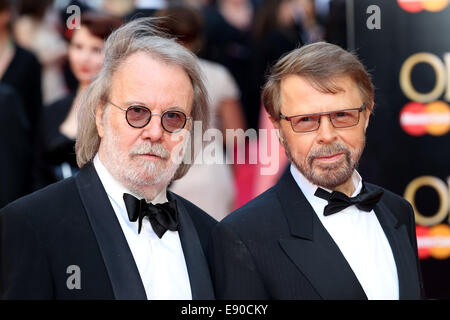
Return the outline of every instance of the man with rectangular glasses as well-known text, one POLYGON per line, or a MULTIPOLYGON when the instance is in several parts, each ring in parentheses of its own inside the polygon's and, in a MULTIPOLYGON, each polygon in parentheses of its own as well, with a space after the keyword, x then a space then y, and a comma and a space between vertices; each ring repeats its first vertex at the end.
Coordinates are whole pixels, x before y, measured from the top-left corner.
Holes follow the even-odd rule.
POLYGON ((205 252, 215 220, 193 204, 166 189, 170 182, 183 176, 189 168, 189 163, 181 163, 187 147, 193 142, 193 121, 202 121, 205 128, 207 111, 207 97, 195 56, 189 51, 153 28, 151 18, 142 18, 129 23, 112 33, 105 46, 105 63, 97 79, 86 89, 82 100, 78 107, 78 133, 76 145, 77 162, 81 169, 77 176, 64 180, 12 203, 0 211, 0 299, 214 299, 214 294, 205 252))
POLYGON ((274 127, 279 130, 279 138, 292 164, 275 186, 222 220, 213 232, 211 261, 217 299, 419 299, 423 290, 418 259, 413 209, 410 204, 400 197, 380 187, 365 182, 355 169, 365 146, 365 135, 374 104, 374 91, 369 75, 356 56, 335 45, 319 42, 295 50, 279 60, 273 67, 263 90, 263 101, 274 127))

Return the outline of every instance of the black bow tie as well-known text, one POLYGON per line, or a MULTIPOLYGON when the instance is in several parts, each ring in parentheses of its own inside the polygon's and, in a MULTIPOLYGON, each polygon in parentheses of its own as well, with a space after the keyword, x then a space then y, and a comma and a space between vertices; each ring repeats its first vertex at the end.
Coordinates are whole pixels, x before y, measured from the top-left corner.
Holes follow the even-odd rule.
POLYGON ((176 201, 172 200, 168 202, 154 205, 145 201, 145 199, 140 200, 129 194, 125 193, 123 197, 130 221, 135 222, 137 219, 139 224, 138 231, 140 233, 142 225, 142 219, 147 215, 155 233, 161 238, 167 230, 176 231, 178 228, 178 215, 176 201))
POLYGON ((355 197, 350 198, 341 192, 337 191, 330 193, 321 188, 316 189, 315 196, 323 199, 328 201, 328 203, 324 209, 324 217, 338 212, 354 204, 360 210, 369 212, 374 208, 377 203, 381 198, 384 192, 383 190, 379 189, 372 192, 368 192, 363 183, 363 187, 360 193, 355 197))

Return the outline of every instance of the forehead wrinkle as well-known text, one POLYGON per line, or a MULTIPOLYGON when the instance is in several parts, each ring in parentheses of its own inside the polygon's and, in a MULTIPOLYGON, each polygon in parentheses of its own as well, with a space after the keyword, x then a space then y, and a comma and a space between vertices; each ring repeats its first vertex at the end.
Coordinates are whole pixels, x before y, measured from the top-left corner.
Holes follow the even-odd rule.
POLYGON ((361 106, 358 100, 362 100, 360 92, 357 86, 350 77, 338 77, 328 80, 332 81, 327 86, 333 87, 338 91, 333 93, 325 92, 313 84, 310 79, 295 75, 291 75, 282 79, 281 88, 281 93, 280 102, 281 100, 282 113, 289 116, 303 114, 311 114, 323 112, 329 112, 351 108, 357 108, 361 106), (337 83, 341 84, 338 87, 337 83))
POLYGON ((156 108, 165 110, 176 107, 182 111, 187 112, 191 109, 193 101, 193 89, 191 81, 186 72, 180 66, 168 63, 145 53, 144 54, 153 61, 149 63, 157 63, 163 65, 162 68, 169 68, 163 72, 175 72, 179 74, 176 81, 166 81, 160 82, 155 78, 150 79, 151 84, 146 80, 150 80, 139 75, 142 71, 142 67, 137 64, 136 57, 131 56, 142 53, 138 52, 129 57, 119 66, 114 74, 112 83, 113 87, 113 92, 122 96, 127 101, 118 101, 122 104, 137 103, 147 106, 149 109, 156 108), (186 101, 180 101, 180 95, 175 94, 180 91, 180 84, 183 80, 184 75, 191 86, 186 101), (136 69, 138 75, 128 74, 136 69), (149 85, 156 87, 153 91, 149 85), (149 95, 149 91, 153 92, 149 95))

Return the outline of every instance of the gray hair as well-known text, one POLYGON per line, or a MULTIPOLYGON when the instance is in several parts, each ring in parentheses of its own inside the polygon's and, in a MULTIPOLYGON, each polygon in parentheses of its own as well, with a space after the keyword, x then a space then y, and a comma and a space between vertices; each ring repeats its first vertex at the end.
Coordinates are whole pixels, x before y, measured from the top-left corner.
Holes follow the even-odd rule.
MULTIPOLYGON (((103 67, 96 78, 83 92, 78 105, 78 120, 77 139, 75 148, 76 152, 77 164, 81 168, 93 159, 100 146, 100 138, 97 131, 96 122, 96 112, 98 108, 104 108, 110 95, 110 86, 112 82, 112 77, 122 63, 133 53, 141 51, 163 62, 181 67, 188 75, 192 83, 194 95, 191 116, 193 121, 202 121, 202 136, 208 124, 208 98, 196 56, 154 26, 155 18, 140 18, 124 25, 111 34, 105 43, 105 57, 103 67)), ((175 174, 174 179, 178 179, 186 174, 193 159, 187 163, 182 163, 175 174)), ((191 151, 194 143, 192 125, 191 127, 191 151)))

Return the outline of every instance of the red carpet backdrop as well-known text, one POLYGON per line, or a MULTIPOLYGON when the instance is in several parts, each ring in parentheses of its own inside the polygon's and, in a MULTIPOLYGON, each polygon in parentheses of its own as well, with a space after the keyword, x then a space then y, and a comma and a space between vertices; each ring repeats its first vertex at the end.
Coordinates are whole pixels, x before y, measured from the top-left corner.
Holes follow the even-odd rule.
POLYGON ((449 133, 450 123, 450 0, 357 0, 348 2, 348 36, 350 48, 355 50, 372 74, 376 90, 375 114, 369 127, 366 150, 360 165, 360 171, 363 177, 369 181, 381 185, 406 198, 414 207, 416 220, 419 251, 427 298, 450 299, 450 137, 449 133))

